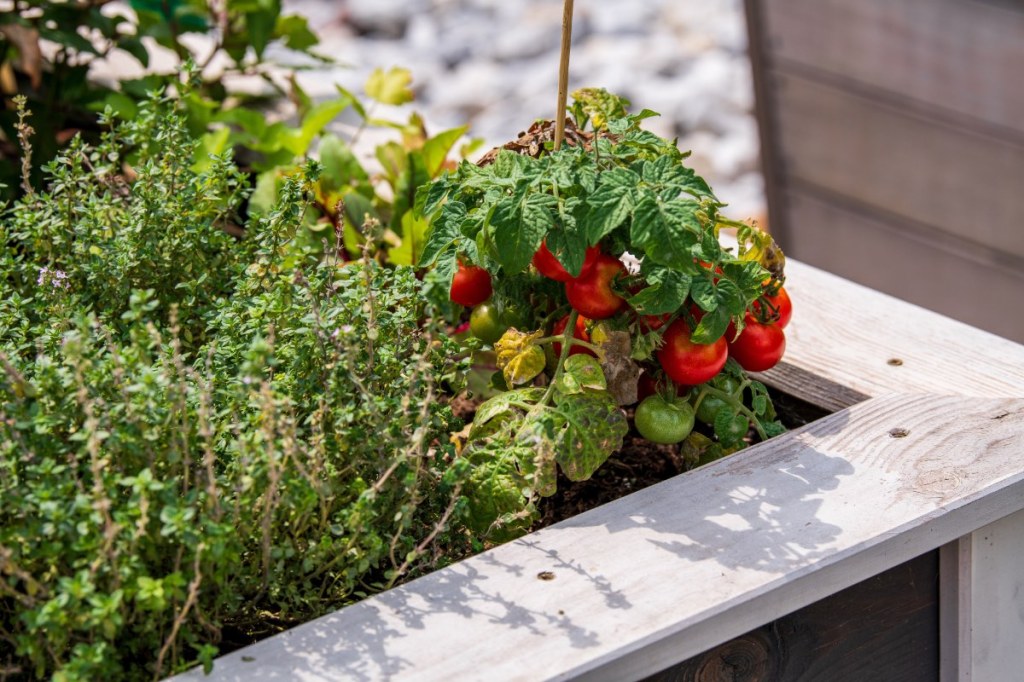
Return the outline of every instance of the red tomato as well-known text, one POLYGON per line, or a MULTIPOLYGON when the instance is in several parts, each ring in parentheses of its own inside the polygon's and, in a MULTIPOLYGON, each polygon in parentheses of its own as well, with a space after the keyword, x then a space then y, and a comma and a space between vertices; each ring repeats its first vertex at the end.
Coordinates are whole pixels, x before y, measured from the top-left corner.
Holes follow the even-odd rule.
POLYGON ((710 344, 698 344, 691 341, 691 331, 683 319, 678 319, 668 327, 663 337, 664 344, 657 352, 658 361, 669 377, 678 384, 691 386, 703 383, 717 375, 724 365, 729 355, 726 339, 723 337, 710 344))
POLYGON ((625 272, 625 266, 616 258, 606 254, 599 254, 589 271, 566 283, 566 294, 571 306, 581 314, 591 319, 605 319, 617 313, 625 304, 625 300, 613 292, 611 286, 614 279, 625 272))
POLYGON ((450 290, 450 298, 453 302, 469 307, 477 305, 490 298, 493 291, 490 274, 480 266, 469 266, 459 263, 459 267, 453 278, 450 290))
POLYGON ((659 315, 645 315, 641 316, 641 324, 646 331, 653 331, 659 329, 666 323, 671 316, 669 313, 659 315))
MULTIPOLYGON (((578 315, 573 336, 576 339, 587 342, 591 340, 586 328, 587 319, 583 315, 578 315)), ((570 315, 567 315, 555 323, 552 329, 552 335, 563 335, 570 315)), ((580 354, 587 354, 596 357, 595 353, 589 349, 581 346, 574 345, 570 348, 569 355, 580 354)), ((555 355, 561 357, 562 343, 555 342, 552 344, 555 355)))
POLYGON ((757 372, 764 371, 776 365, 784 354, 786 342, 784 333, 781 327, 775 324, 761 324, 749 314, 745 318, 745 327, 736 340, 728 343, 729 353, 745 370, 757 372))
MULTIPOLYGON (((532 263, 542 275, 551 279, 562 282, 568 282, 573 278, 547 247, 545 240, 533 256, 532 263)), ((587 248, 580 276, 584 275, 593 265, 600 253, 597 246, 587 248)))
MULTIPOLYGON (((792 303, 790 298, 784 287, 780 287, 778 293, 774 296, 764 296, 769 305, 769 314, 773 308, 778 312, 778 319, 774 322, 781 328, 786 327, 791 319, 792 315, 792 303)), ((756 313, 760 311, 761 307, 760 301, 755 301, 752 307, 756 313)))

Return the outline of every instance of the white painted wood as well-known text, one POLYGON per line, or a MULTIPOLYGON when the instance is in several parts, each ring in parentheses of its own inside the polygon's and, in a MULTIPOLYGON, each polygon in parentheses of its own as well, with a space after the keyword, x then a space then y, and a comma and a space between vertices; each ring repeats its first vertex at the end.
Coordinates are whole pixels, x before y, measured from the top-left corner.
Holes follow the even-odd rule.
POLYGON ((967 682, 969 667, 965 659, 971 650, 971 629, 968 620, 971 599, 970 580, 971 535, 967 535, 940 548, 939 586, 940 634, 940 682, 967 682))
MULTIPOLYGON (((871 400, 688 474, 661 483, 217 660, 211 680, 442 680, 635 679, 655 672, 1024 508, 1024 399, 891 395, 871 400)), ((203 680, 202 673, 190 673, 175 680, 203 680)))
POLYGON ((982 682, 989 680, 1015 680, 1024 676, 1024 512, 1018 512, 972 533, 970 542, 971 552, 964 564, 969 567, 969 591, 970 607, 963 624, 969 625, 969 648, 962 650, 970 653, 961 679, 982 682))
MULTIPOLYGON (((793 394, 832 410, 868 397, 900 392, 987 397, 1024 396, 1024 350, 1023 346, 796 261, 788 261, 786 287, 793 301, 794 316, 786 331, 788 349, 780 366, 761 375, 765 381, 793 394)), ((1008 300, 1001 303, 1012 311, 1014 303, 1008 300)), ((1024 314, 1024 304, 1017 302, 1018 314, 1024 314)))

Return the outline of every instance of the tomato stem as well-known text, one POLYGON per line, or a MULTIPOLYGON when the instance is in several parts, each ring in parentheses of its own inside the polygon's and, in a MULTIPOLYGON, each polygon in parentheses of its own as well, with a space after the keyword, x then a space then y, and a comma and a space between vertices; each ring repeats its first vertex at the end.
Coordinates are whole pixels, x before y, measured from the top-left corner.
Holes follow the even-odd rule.
POLYGON ((769 439, 756 415, 748 408, 743 404, 742 400, 737 398, 736 395, 742 395, 743 390, 750 385, 750 381, 745 381, 737 390, 734 394, 706 385, 702 388, 695 407, 694 411, 706 394, 719 398, 749 419, 757 432, 759 437, 762 441, 769 439))

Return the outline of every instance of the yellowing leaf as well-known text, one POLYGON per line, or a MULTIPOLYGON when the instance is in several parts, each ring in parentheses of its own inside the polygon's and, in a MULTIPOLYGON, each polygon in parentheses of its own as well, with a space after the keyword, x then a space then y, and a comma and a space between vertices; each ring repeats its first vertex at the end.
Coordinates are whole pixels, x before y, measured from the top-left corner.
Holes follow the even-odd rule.
POLYGON ((513 386, 519 385, 529 382, 544 370, 546 361, 543 349, 534 342, 543 336, 543 331, 539 331, 528 333, 521 332, 513 328, 508 330, 495 345, 495 349, 497 356, 497 365, 502 371, 508 385, 513 386))
POLYGON ((385 73, 380 67, 373 71, 367 81, 365 88, 368 96, 381 103, 392 105, 400 105, 412 101, 414 97, 412 91, 409 86, 412 80, 412 76, 409 70, 398 67, 393 67, 385 73))

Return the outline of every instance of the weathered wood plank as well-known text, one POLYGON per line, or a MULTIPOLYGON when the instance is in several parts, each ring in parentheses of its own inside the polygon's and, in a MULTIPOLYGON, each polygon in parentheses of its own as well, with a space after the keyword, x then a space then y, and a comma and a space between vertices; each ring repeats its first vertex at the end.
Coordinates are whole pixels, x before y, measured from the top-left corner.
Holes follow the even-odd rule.
MULTIPOLYGON (((906 392, 987 397, 1024 395, 1024 346, 859 285, 800 262, 789 261, 786 286, 794 303, 794 316, 787 330, 787 350, 782 364, 760 376, 766 382, 824 408, 835 409, 869 396, 906 392)), ((1012 298, 998 298, 998 292, 978 292, 977 306, 997 305, 1012 311, 1012 298)), ((848 255, 861 256, 853 236, 835 239, 835 247, 848 255)), ((896 267, 883 253, 863 254, 865 258, 877 258, 879 268, 896 267)), ((971 286, 969 282, 952 281, 947 286, 971 286)), ((820 216, 833 215, 826 206, 820 216)), ((1020 319, 1023 315, 1011 313, 1008 317, 1020 319)))
POLYGON ((799 682, 935 682, 939 676, 939 600, 938 596, 939 558, 936 549, 723 644, 649 678, 646 682, 799 682))
MULTIPOLYGON (((655 672, 1024 508, 1024 400, 892 395, 871 400, 691 473, 679 476, 217 660, 212 680, 302 679, 311 680, 636 679, 655 672)), ((178 679, 203 679, 199 672, 178 679)))
MULTIPOLYGON (((1018 199, 1024 172, 1024 141, 1015 143, 938 123, 844 90, 785 73, 774 74, 778 145, 786 179, 792 178, 938 229, 965 240, 1024 259, 1024 230, 1012 227, 1024 223, 1024 204, 1018 199)), ((815 229, 827 231, 828 225, 815 225, 815 229)), ((789 222, 794 225, 798 218, 790 214, 789 222)), ((1019 269, 1024 271, 1024 260, 1019 260, 1019 269)))
POLYGON ((1020 66, 1024 61, 1024 11, 1019 3, 988 3, 953 0, 776 0, 760 3, 771 59, 781 67, 789 62, 836 74, 885 90, 901 98, 911 98, 968 119, 964 124, 969 127, 972 119, 1007 129, 1017 136, 1024 136, 1024 88, 1011 86, 1020 82, 1020 66))

